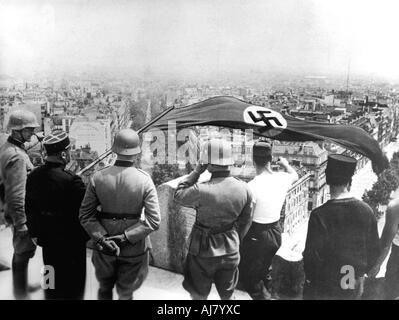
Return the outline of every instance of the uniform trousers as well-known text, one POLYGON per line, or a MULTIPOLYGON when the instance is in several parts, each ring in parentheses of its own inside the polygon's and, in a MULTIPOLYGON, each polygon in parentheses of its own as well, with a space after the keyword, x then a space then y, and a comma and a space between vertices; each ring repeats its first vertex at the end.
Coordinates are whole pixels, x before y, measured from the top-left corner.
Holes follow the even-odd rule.
POLYGON ((183 286, 185 290, 189 292, 192 298, 196 300, 206 300, 211 290, 212 284, 214 282, 221 300, 228 300, 233 298, 233 294, 238 281, 238 267, 240 259, 240 254, 238 252, 234 253, 215 257, 204 257, 188 254, 185 262, 184 271, 184 277, 183 286))
MULTIPOLYGON (((73 245, 74 244, 60 242, 42 246, 43 258, 44 266, 51 266, 54 270, 54 287, 51 289, 50 283, 44 282, 47 286, 44 291, 45 293, 45 298, 49 300, 79 300, 83 299, 86 279, 86 243, 73 245)), ((51 279, 49 276, 49 282, 51 279)))
POLYGON ((112 300, 113 296, 112 291, 115 285, 120 300, 129 300, 133 299, 133 292, 140 287, 148 274, 149 256, 149 249, 140 255, 132 257, 119 257, 102 253, 99 251, 93 250, 92 260, 95 270, 96 277, 99 282, 98 300, 112 300))
POLYGON ((13 236, 13 245, 14 251, 12 259, 12 267, 13 287, 14 295, 16 299, 26 299, 28 294, 28 267, 29 261, 34 255, 36 250, 36 246, 33 242, 30 236, 26 233, 21 235, 20 233, 15 232, 14 228, 12 228, 13 236))

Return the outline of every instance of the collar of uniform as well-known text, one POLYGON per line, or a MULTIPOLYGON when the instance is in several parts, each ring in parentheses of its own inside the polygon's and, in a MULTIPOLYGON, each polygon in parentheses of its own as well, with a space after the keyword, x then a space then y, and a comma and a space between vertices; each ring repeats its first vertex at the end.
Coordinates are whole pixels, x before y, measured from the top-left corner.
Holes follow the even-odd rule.
POLYGON ((211 177, 212 179, 214 178, 229 177, 230 175, 230 171, 216 171, 218 172, 213 172, 211 177))
POLYGON ((25 148, 24 143, 23 143, 20 141, 15 139, 11 136, 9 136, 7 140, 10 143, 17 146, 18 147, 24 150, 25 150, 25 148))
POLYGON ((58 162, 46 161, 45 164, 46 166, 51 167, 61 167, 65 168, 65 164, 60 163, 58 162))
POLYGON ((129 167, 133 166, 133 162, 120 160, 116 160, 114 164, 114 166, 127 167, 129 167))

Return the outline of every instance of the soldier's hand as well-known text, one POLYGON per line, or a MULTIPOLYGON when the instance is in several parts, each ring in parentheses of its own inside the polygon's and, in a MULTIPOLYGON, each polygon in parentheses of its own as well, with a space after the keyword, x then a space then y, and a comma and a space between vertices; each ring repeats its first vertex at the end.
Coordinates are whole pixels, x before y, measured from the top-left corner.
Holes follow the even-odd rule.
POLYGON ((97 243, 98 246, 100 250, 105 252, 107 253, 111 253, 117 256, 119 256, 120 252, 120 249, 118 245, 112 240, 106 239, 108 238, 102 237, 97 243))
POLYGON ((118 246, 126 242, 127 240, 126 236, 123 232, 123 234, 111 236, 106 238, 106 240, 110 240, 115 242, 118 246))
POLYGON ((277 164, 283 167, 287 167, 289 164, 287 160, 287 159, 280 157, 277 162, 277 164))
POLYGON ((207 164, 203 164, 199 163, 194 170, 196 172, 199 174, 201 174, 206 171, 206 170, 208 166, 207 164))
POLYGON ((378 265, 376 266, 375 266, 367 273, 367 277, 370 278, 375 278, 377 275, 380 269, 380 266, 378 265))
POLYGON ((24 224, 20 226, 15 228, 15 232, 17 235, 22 237, 28 235, 28 228, 27 228, 26 224, 24 224))

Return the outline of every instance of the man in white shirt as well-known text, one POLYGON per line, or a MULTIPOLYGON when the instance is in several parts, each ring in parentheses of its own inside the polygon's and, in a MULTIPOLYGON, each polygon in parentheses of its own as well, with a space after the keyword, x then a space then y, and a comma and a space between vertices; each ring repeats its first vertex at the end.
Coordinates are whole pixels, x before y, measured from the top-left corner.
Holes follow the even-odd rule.
POLYGON ((272 152, 271 144, 264 142, 256 142, 253 147, 253 161, 256 168, 256 177, 248 183, 251 191, 256 202, 254 210, 253 221, 241 247, 240 277, 244 288, 254 300, 262 300, 269 299, 271 295, 266 288, 264 281, 270 267, 273 257, 281 245, 281 238, 280 213, 284 203, 287 193, 291 186, 298 178, 296 171, 291 167, 286 159, 280 158, 277 162, 284 170, 284 172, 275 172, 271 170, 272 152))

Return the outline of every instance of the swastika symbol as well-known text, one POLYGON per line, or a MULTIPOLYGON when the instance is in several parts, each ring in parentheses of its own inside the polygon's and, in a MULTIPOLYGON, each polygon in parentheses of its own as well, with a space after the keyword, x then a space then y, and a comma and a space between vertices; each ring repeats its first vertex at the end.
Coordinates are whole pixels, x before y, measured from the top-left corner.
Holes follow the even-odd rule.
POLYGON ((265 128, 261 131, 265 131, 272 128, 279 127, 283 127, 283 125, 277 117, 271 116, 271 117, 264 114, 269 114, 272 112, 267 110, 262 110, 260 111, 256 111, 258 115, 259 116, 255 116, 253 112, 249 111, 248 113, 253 122, 256 123, 263 121, 265 125, 265 128), (275 124, 276 125, 271 124, 272 120, 275 124))

